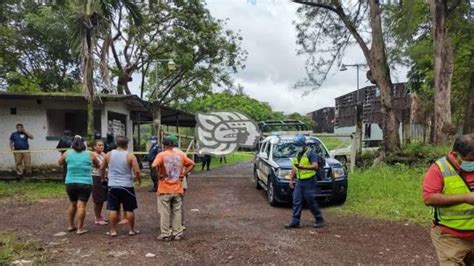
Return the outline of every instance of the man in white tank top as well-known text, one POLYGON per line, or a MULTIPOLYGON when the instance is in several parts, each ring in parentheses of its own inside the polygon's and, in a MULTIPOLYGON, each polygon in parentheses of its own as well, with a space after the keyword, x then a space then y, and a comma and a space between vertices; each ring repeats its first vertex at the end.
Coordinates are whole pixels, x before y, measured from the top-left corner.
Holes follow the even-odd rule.
POLYGON ((111 225, 109 235, 113 237, 117 235, 118 212, 120 209, 120 204, 122 204, 125 213, 125 217, 128 221, 129 227, 129 235, 133 236, 139 233, 139 231, 135 229, 135 221, 134 210, 138 208, 133 184, 135 180, 141 185, 141 174, 137 160, 133 154, 128 152, 128 139, 119 135, 116 139, 117 148, 106 154, 104 161, 101 168, 101 173, 104 178, 105 172, 108 166, 108 184, 109 188, 107 202, 107 208, 110 212, 109 220, 111 225))

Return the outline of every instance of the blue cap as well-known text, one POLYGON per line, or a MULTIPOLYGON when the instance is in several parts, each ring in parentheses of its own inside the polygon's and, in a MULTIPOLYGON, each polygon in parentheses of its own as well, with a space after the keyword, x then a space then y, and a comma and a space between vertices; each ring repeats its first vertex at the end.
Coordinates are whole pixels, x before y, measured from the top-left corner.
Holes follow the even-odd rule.
POLYGON ((150 140, 158 140, 158 137, 154 135, 150 137, 150 140))
POLYGON ((294 141, 297 147, 298 146, 303 146, 305 144, 306 140, 305 136, 302 134, 297 134, 294 139, 294 141))

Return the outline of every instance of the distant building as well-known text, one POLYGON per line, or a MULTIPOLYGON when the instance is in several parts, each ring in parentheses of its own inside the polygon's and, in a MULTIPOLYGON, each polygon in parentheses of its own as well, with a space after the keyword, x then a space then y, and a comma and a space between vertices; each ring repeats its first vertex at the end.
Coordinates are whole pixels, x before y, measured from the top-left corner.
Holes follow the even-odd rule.
POLYGON ((313 129, 313 132, 318 133, 334 133, 335 115, 335 107, 325 107, 309 113, 306 115, 310 118, 315 122, 315 125, 313 129))
MULTIPOLYGON (((362 108, 362 136, 364 141, 381 141, 383 137, 381 126, 382 120, 380 92, 378 86, 368 86, 341 96, 335 99, 335 133, 345 134, 355 132, 356 106, 361 104, 362 108)), ((400 129, 399 134, 402 139, 418 138, 421 139, 425 137, 425 129, 421 120, 417 118, 418 104, 416 96, 410 93, 404 83, 397 83, 393 85, 392 96, 392 104, 395 114, 400 122, 400 129)))

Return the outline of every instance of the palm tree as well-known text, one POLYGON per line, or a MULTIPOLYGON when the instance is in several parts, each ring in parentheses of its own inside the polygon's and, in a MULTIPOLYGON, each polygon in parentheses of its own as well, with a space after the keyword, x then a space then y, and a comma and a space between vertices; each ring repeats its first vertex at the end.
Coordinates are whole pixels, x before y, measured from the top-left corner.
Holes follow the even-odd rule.
POLYGON ((110 41, 111 31, 110 23, 114 18, 114 13, 120 8, 124 7, 135 23, 139 24, 141 20, 141 15, 136 5, 130 0, 71 0, 69 3, 74 13, 73 22, 74 31, 73 34, 73 40, 80 53, 81 65, 82 87, 83 93, 88 102, 88 118, 87 135, 91 141, 94 133, 94 101, 95 97, 94 80, 94 49, 98 47, 98 40, 101 36, 104 40, 101 48, 100 63, 101 77, 107 85, 109 82, 107 55, 110 41))

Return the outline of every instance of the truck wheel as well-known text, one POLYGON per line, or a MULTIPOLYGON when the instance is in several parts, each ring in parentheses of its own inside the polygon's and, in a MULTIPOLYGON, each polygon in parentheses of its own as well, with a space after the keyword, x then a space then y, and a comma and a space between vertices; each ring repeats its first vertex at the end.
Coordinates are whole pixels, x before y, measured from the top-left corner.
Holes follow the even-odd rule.
POLYGON ((267 191, 267 197, 268 201, 271 206, 276 206, 278 202, 276 201, 275 196, 275 189, 272 181, 271 178, 268 178, 267 191))
POLYGON ((254 180, 256 184, 256 188, 257 190, 261 190, 263 189, 259 183, 259 179, 258 177, 257 170, 254 166, 254 180))
POLYGON ((336 156, 335 159, 339 161, 342 165, 346 165, 347 163, 347 157, 345 156, 336 156))
POLYGON ((332 199, 332 203, 336 205, 340 205, 344 204, 347 198, 347 192, 341 192, 343 193, 336 194, 334 198, 332 199))

